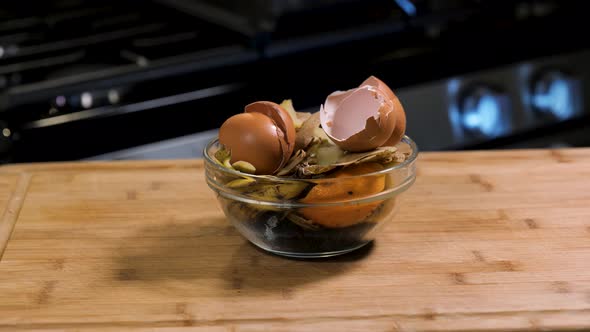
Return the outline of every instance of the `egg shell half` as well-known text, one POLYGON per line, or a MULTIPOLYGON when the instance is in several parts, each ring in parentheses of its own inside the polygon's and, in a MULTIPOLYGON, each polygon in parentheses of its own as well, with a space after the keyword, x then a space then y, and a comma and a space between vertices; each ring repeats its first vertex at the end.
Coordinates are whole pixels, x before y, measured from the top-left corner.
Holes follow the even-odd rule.
POLYGON ((287 144, 283 133, 271 118, 261 113, 254 112, 252 113, 243 113, 235 115, 227 119, 220 128, 219 133, 219 142, 231 151, 231 164, 241 160, 248 162, 256 168, 256 174, 272 174, 279 170, 286 161, 284 148, 287 144))
POLYGON ((271 118, 279 129, 283 132, 285 139, 280 142, 285 144, 283 147, 284 157, 285 163, 290 157, 294 150, 296 138, 296 131, 294 122, 288 111, 278 104, 270 101, 258 101, 245 106, 245 113, 261 113, 271 118))
POLYGON ((393 104, 393 109, 394 115, 396 119, 396 124, 393 132, 390 137, 383 145, 386 146, 394 146, 401 141, 405 133, 406 127, 406 116, 405 111, 401 103, 398 98, 392 90, 382 81, 375 76, 371 76, 362 83, 361 86, 368 85, 372 86, 386 94, 393 104))
POLYGON ((343 92, 336 92, 328 96, 327 100, 320 110, 321 125, 328 136, 342 149, 353 152, 369 151, 381 146, 392 136, 396 123, 396 118, 393 113, 394 106, 387 93, 369 85, 364 86, 343 92))

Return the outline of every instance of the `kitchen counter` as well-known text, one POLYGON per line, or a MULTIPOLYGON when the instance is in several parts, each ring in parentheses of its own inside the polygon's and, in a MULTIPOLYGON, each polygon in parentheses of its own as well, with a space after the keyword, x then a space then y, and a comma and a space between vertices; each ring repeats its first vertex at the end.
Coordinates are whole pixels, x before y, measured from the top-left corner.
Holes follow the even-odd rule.
POLYGON ((185 331, 256 331, 265 329, 272 331, 409 331, 420 330, 453 331, 590 329, 590 149, 422 153, 418 161, 418 180, 402 199, 400 212, 373 244, 350 255, 337 258, 306 261, 287 259, 267 254, 247 243, 226 221, 204 179, 203 163, 197 161, 114 162, 17 165, 0 167, 0 331, 100 331, 185 331))

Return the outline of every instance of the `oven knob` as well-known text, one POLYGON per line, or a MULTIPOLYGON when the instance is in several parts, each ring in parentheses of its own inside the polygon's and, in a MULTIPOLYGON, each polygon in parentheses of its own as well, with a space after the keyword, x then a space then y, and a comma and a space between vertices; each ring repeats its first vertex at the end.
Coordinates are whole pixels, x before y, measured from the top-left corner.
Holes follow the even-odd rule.
POLYGON ((575 80, 560 71, 548 71, 533 82, 532 104, 535 110, 541 113, 549 114, 559 120, 564 120, 573 117, 578 111, 578 101, 580 97, 575 80))
POLYGON ((0 160, 3 160, 2 155, 8 152, 12 146, 12 142, 11 137, 13 133, 12 132, 6 125, 1 122, 0 123, 0 160))
POLYGON ((471 89, 465 94, 460 103, 461 120, 463 127, 467 132, 481 136, 490 137, 497 137, 507 133, 510 129, 509 107, 505 96, 486 86, 480 86, 471 89))

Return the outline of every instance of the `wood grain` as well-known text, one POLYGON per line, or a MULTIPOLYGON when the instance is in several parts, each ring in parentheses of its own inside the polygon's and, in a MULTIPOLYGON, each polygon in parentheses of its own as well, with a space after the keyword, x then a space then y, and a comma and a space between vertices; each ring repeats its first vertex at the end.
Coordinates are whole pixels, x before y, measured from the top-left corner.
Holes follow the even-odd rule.
POLYGON ((0 176, 0 208, 2 209, 0 213, 0 259, 2 258, 4 250, 6 246, 19 214, 23 198, 26 193, 27 188, 30 178, 28 174, 9 174, 0 176))
POLYGON ((565 149, 561 150, 515 150, 511 151, 423 153, 420 158, 418 181, 402 199, 400 212, 371 246, 346 257, 312 261, 289 260, 264 253, 245 242, 225 220, 203 178, 202 164, 198 161, 170 161, 17 165, 0 168, 0 237, 11 235, 0 263, 0 331, 186 331, 308 331, 327 330, 372 331, 428 331, 583 330, 590 327, 590 149, 565 149), (7 233, 6 220, 17 221, 13 230, 7 233))

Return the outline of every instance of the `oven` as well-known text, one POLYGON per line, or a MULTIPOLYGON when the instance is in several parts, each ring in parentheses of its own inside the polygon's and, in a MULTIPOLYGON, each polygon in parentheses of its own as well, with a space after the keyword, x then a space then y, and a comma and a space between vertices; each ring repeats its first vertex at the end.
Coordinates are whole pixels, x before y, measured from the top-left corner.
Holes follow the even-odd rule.
POLYGON ((42 2, 6 0, 0 6, 0 162, 53 161, 87 159, 199 158, 203 147, 226 117, 240 112, 249 101, 293 99, 296 109, 315 112, 330 92, 356 86, 371 74, 387 82, 398 94, 408 114, 408 132, 424 150, 589 146, 589 40, 580 37, 584 20, 583 1, 571 1, 399 0, 251 1, 247 7, 241 1, 171 0, 109 0, 98 2, 55 0, 42 2))

